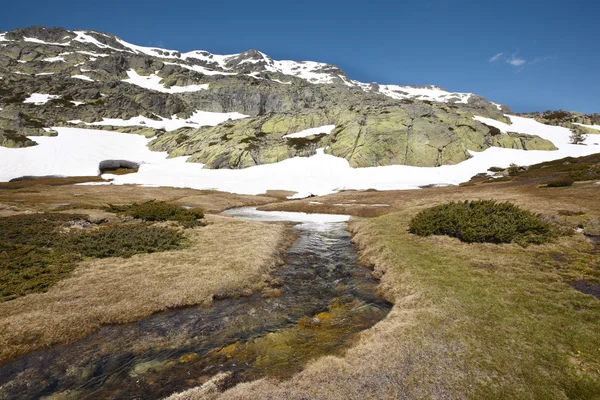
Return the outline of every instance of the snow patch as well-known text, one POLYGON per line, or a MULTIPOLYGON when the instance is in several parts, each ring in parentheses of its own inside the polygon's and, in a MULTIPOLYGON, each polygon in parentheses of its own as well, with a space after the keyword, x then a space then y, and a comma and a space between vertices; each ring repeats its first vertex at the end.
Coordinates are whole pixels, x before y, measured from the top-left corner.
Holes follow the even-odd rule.
POLYGON ((323 134, 329 135, 335 128, 335 125, 326 125, 319 127, 306 129, 297 133, 289 134, 283 136, 283 138, 302 138, 307 137, 312 135, 323 134))
POLYGON ((51 100, 60 98, 62 96, 56 95, 45 94, 37 93, 33 93, 26 99, 22 102, 29 104, 29 103, 37 105, 41 105, 45 104, 49 101, 51 100))
POLYGON ((72 75, 71 78, 79 79, 82 80, 90 82, 94 82, 96 81, 87 76, 83 75, 72 75))
POLYGON ((67 61, 62 57, 58 56, 56 57, 52 57, 43 59, 42 61, 47 62, 63 62, 67 61))
POLYGON ((158 71, 154 74, 147 76, 141 76, 135 70, 131 69, 127 71, 129 78, 122 81, 139 86, 143 88, 158 91, 164 93, 174 93, 195 92, 208 89, 210 85, 206 84, 185 86, 173 86, 169 88, 166 88, 161 84, 162 78, 157 75, 158 71))
POLYGON ((35 38, 24 37, 23 40, 27 42, 29 42, 41 44, 50 45, 64 46, 68 46, 71 44, 69 43, 58 43, 46 42, 39 39, 35 38))

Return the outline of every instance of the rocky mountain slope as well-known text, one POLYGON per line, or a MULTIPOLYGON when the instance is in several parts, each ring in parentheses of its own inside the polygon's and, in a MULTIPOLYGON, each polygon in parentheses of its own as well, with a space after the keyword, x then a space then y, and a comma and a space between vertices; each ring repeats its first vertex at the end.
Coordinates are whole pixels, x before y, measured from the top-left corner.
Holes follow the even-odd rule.
POLYGON ((91 31, 71 31, 60 28, 30 27, 0 34, 0 146, 24 147, 37 145, 29 136, 56 135, 49 127, 78 126, 140 134, 155 138, 150 144, 150 149, 170 152, 170 156, 190 156, 187 161, 205 164, 205 168, 242 168, 281 161, 296 156, 311 156, 323 147, 325 153, 346 159, 352 167, 393 165, 434 166, 457 164, 471 157, 469 151, 482 151, 491 147, 531 150, 555 150, 553 143, 537 136, 502 131, 473 118, 479 116, 510 123, 504 114, 508 109, 474 94, 449 92, 434 86, 423 87, 367 84, 352 80, 337 66, 314 62, 276 61, 255 49, 232 55, 217 55, 203 51, 181 52, 133 45, 109 34, 91 31), (198 112, 224 112, 227 120, 217 120, 208 127, 198 112))

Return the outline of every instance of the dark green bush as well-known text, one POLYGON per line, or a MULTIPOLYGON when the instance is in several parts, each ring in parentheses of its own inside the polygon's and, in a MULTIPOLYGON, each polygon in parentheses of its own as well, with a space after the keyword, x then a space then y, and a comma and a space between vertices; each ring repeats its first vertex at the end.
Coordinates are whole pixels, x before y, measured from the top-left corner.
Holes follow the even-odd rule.
POLYGON ((202 210, 192 209, 189 210, 179 206, 160 201, 151 200, 140 204, 136 203, 129 205, 109 205, 106 209, 107 211, 130 216, 134 218, 146 221, 176 221, 186 227, 190 227, 202 225, 202 220, 204 216, 202 210))
POLYGON ((75 254, 81 257, 101 258, 116 257, 130 257, 136 254, 160 252, 178 248, 183 239, 183 233, 175 229, 156 226, 148 226, 137 223, 122 225, 111 225, 95 230, 80 230, 61 235, 61 241, 55 246, 63 252, 75 254))
POLYGON ((565 187, 572 186, 575 181, 575 180, 569 177, 562 177, 551 181, 547 183, 546 187, 565 187))
POLYGON ((0 241, 0 302, 10 300, 29 293, 45 291, 55 283, 67 276, 75 267, 75 257, 70 254, 65 254, 46 248, 40 248, 33 246, 15 245, 0 241))
POLYGON ((0 242, 4 242, 12 244, 27 245, 41 247, 53 247, 54 243, 58 237, 57 233, 60 227, 67 227, 71 224, 76 223, 82 223, 86 221, 86 217, 79 214, 38 213, 37 213, 32 214, 22 214, 0 218, 0 242))
POLYGON ((437 235, 446 235, 458 238, 464 242, 510 243, 514 242, 523 245, 530 243, 540 244, 549 241, 552 236, 552 228, 546 223, 541 221, 539 216, 508 202, 500 203, 489 200, 452 202, 427 209, 418 213, 410 222, 409 232, 422 236, 437 235))

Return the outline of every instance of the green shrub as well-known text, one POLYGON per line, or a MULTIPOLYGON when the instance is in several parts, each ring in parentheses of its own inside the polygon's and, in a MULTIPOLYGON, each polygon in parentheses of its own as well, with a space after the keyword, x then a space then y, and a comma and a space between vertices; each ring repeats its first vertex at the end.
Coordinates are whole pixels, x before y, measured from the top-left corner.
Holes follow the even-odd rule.
POLYGON ((510 243, 514 242, 523 245, 530 243, 540 244, 549 241, 552 236, 552 228, 546 223, 541 221, 539 216, 510 203, 499 203, 489 200, 452 202, 427 209, 418 213, 410 222, 409 232, 420 236, 439 235, 446 235, 458 238, 464 242, 510 243))
POLYGON ((96 230, 80 230, 61 235, 61 241, 55 246, 63 252, 75 254, 81 257, 101 258, 116 257, 130 257, 136 254, 160 252, 175 249, 179 246, 183 239, 183 232, 170 228, 138 224, 112 225, 106 226, 96 230))
POLYGON ((547 183, 546 187, 565 187, 572 186, 575 181, 575 180, 569 177, 562 177, 551 181, 547 183))
POLYGON ((514 176, 518 175, 520 169, 518 165, 514 164, 511 163, 509 167, 507 169, 509 176, 514 176))
POLYGON ((4 242, 12 244, 25 245, 41 247, 53 247, 54 243, 58 238, 57 233, 60 227, 67 227, 74 223, 82 223, 86 222, 86 217, 79 214, 36 213, 32 214, 23 214, 5 217, 0 218, 0 242, 4 242))
POLYGON ((75 257, 70 254, 64 254, 45 248, 39 248, 34 246, 16 245, 0 241, 0 302, 11 300, 29 293, 41 292, 46 290, 55 283, 67 276, 75 268, 75 257))
POLYGON ((493 172, 501 172, 505 170, 505 168, 492 166, 493 167, 488 168, 488 171, 493 172))
POLYGON ((188 210, 180 206, 171 204, 161 201, 151 200, 140 204, 136 203, 129 205, 109 205, 106 209, 107 211, 130 216, 134 218, 146 221, 175 221, 186 227, 190 227, 202 225, 202 220, 204 216, 202 210, 192 209, 188 210))

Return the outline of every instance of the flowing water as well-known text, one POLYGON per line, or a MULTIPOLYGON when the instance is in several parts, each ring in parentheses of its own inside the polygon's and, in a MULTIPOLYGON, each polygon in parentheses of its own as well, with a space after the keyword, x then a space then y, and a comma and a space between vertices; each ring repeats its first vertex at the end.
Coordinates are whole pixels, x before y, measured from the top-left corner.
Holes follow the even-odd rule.
POLYGON ((219 372, 232 372, 229 385, 268 376, 284 379, 301 370, 308 360, 327 354, 340 354, 353 343, 359 332, 372 326, 389 312, 391 304, 377 297, 375 291, 377 283, 368 269, 360 266, 345 228, 347 217, 295 213, 259 212, 252 208, 240 208, 223 213, 238 218, 266 221, 294 221, 298 239, 287 252, 284 265, 273 274, 275 287, 270 289, 271 297, 265 297, 258 293, 244 298, 215 300, 211 308, 193 307, 167 311, 131 324, 105 326, 90 336, 71 345, 59 346, 21 357, 0 367, 0 399, 36 399, 45 397, 56 399, 156 399, 202 384, 219 372))

